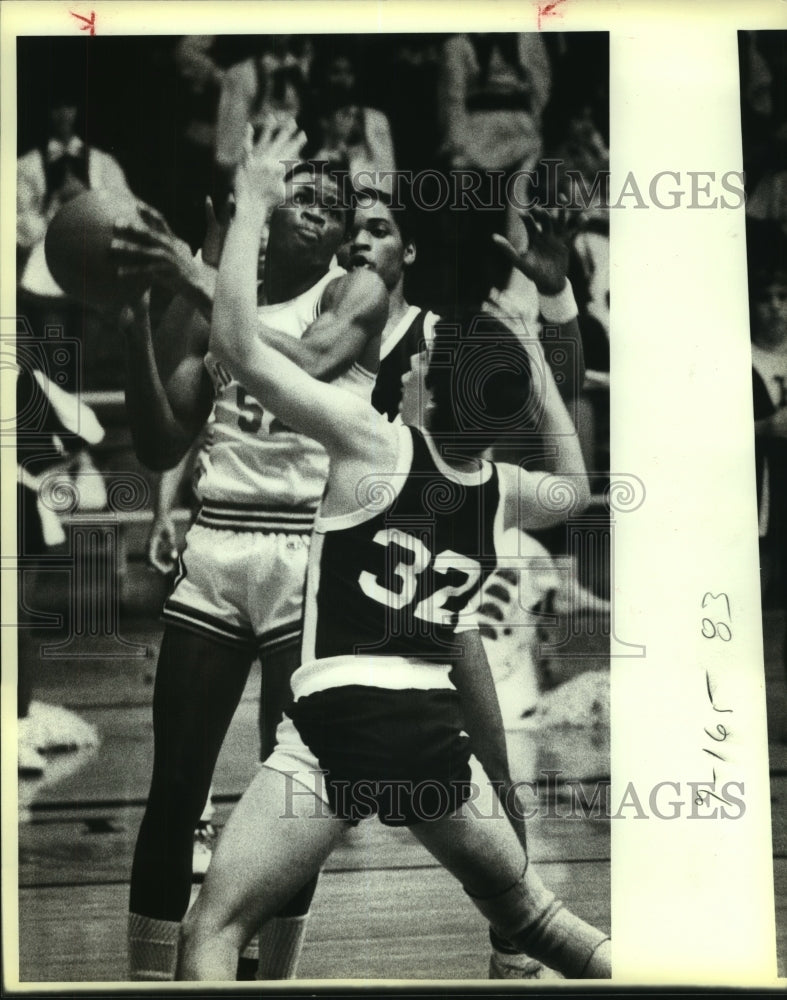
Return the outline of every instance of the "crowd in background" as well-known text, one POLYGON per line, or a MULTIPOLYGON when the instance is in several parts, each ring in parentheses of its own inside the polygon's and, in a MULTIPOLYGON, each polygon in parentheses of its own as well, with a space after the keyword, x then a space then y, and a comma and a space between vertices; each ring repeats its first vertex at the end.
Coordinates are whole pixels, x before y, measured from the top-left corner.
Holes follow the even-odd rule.
MULTIPOLYGON (((741 32, 739 38, 741 74, 741 108, 743 151, 747 198, 747 250, 754 409, 762 596, 765 607, 787 606, 787 407, 787 45, 787 32, 741 32)), ((787 641, 781 650, 787 667, 787 641)))
MULTIPOLYGON (((46 40, 20 38, 18 52, 19 90, 18 150, 37 166, 32 186, 21 171, 18 240, 21 274, 39 235, 60 203, 87 187, 129 187, 135 196, 159 208, 178 234, 196 250, 204 232, 204 195, 226 193, 247 122, 257 124, 272 115, 297 117, 310 141, 304 155, 343 162, 351 174, 361 171, 441 172, 472 169, 481 179, 480 197, 496 173, 508 178, 516 170, 537 171, 542 160, 557 159, 591 177, 608 167, 608 47, 606 34, 523 34, 477 35, 199 36, 46 40), (65 117, 72 125, 64 141, 57 138, 65 117)), ((494 211, 458 211, 446 204, 436 210, 415 212, 419 258, 409 277, 411 299, 441 313, 484 286, 497 263, 489 252, 489 234, 504 223, 505 205, 494 211)), ((587 367, 594 371, 608 371, 608 230, 605 212, 588 212, 575 232, 571 279, 580 306, 587 367)), ((89 388, 119 388, 121 375, 109 341, 86 324, 86 383, 89 388)), ((537 180, 524 196, 544 197, 537 180)))

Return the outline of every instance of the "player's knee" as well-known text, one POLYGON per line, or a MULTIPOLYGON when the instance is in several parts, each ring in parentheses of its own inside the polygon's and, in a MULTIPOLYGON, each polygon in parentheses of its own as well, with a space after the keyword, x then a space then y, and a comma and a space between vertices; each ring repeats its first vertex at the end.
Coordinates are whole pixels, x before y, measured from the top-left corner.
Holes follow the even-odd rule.
POLYGON ((175 768, 155 774, 151 787, 147 807, 167 822, 167 828, 174 831, 185 827, 191 833, 204 809, 211 784, 200 780, 193 774, 182 768, 175 768))
POLYGON ((187 913, 181 923, 180 934, 181 946, 183 950, 192 952, 200 950, 209 941, 223 940, 230 942, 239 935, 233 925, 232 921, 217 913, 215 908, 206 907, 196 903, 187 913))

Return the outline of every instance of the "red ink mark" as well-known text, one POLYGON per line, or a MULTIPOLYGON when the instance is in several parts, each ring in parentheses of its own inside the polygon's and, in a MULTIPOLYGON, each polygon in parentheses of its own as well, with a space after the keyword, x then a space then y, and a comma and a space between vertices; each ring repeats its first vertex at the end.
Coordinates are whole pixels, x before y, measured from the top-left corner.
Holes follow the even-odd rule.
POLYGON ((543 6, 539 5, 538 12, 538 30, 541 30, 541 21, 543 17, 554 16, 555 8, 565 1, 563 0, 552 0, 554 1, 543 6))
POLYGON ((91 11, 90 17, 88 18, 74 12, 70 11, 71 15, 81 21, 86 22, 80 26, 80 31, 88 31, 91 37, 95 35, 95 12, 91 11))

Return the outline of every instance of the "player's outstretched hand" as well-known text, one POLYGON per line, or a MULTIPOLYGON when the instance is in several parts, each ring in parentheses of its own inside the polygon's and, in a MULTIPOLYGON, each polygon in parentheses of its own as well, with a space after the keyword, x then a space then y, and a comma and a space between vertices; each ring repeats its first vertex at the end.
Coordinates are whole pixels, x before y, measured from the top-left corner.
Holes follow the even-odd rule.
POLYGON ((234 186, 236 202, 240 205, 255 203, 269 211, 281 204, 285 196, 284 178, 288 166, 298 161, 300 152, 306 143, 306 137, 294 120, 283 123, 270 118, 263 127, 258 139, 254 141, 252 128, 248 125, 243 155, 236 170, 234 186))
POLYGON ((547 209, 535 207, 521 216, 527 239, 527 246, 519 251, 502 235, 496 234, 492 237, 496 245, 516 268, 533 281, 541 295, 556 295, 565 287, 568 269, 571 228, 565 211, 562 218, 555 219, 547 209))
POLYGON ((178 556, 174 523, 170 517, 159 516, 154 521, 148 538, 147 551, 147 560, 150 566, 163 575, 169 575, 175 568, 178 556))
POLYGON ((159 283, 176 293, 187 280, 194 264, 190 249, 187 244, 173 233, 165 219, 157 210, 142 202, 136 202, 136 212, 129 218, 120 220, 115 224, 110 249, 110 253, 116 265, 119 278, 146 281, 150 284, 159 283))

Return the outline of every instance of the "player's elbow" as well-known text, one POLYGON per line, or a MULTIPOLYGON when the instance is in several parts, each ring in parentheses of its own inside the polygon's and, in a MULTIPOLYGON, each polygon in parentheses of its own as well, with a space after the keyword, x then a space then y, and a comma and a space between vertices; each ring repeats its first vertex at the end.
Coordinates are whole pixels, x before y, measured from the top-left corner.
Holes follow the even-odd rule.
POLYGON ((544 477, 539 484, 533 502, 528 502, 520 514, 520 526, 522 530, 535 529, 539 530, 553 527, 581 514, 590 505, 591 495, 587 474, 583 472, 570 475, 549 475, 544 477))
POLYGON ((304 372, 313 378, 322 381, 330 381, 337 377, 349 368, 353 361, 353 356, 348 356, 346 339, 338 338, 331 343, 327 339, 315 338, 311 340, 301 340, 299 347, 297 362, 304 372))
POLYGON ((591 502, 592 497, 588 475, 584 472, 575 476, 573 484, 575 490, 576 498, 572 512, 573 515, 579 514, 583 512, 587 509, 591 502))

